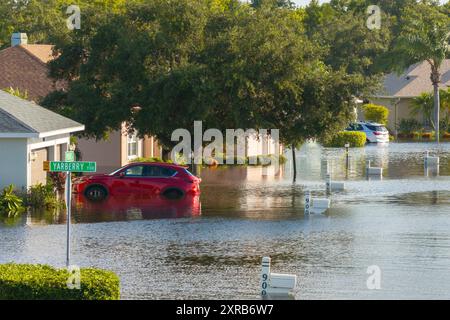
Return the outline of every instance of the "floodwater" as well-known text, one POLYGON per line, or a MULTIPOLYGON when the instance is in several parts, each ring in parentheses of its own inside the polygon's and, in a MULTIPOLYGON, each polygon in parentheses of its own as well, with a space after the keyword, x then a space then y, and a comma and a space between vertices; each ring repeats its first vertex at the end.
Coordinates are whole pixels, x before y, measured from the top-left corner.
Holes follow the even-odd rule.
MULTIPOLYGON (((295 292, 295 299, 450 299, 450 144, 392 143, 388 145, 373 145, 350 151, 347 171, 344 150, 322 148, 315 144, 306 145, 297 153, 298 177, 296 184, 292 183, 291 162, 285 165, 277 176, 272 169, 251 168, 204 169, 201 173, 203 180, 201 198, 185 198, 181 203, 156 200, 150 203, 134 199, 112 199, 101 205, 88 202, 81 197, 75 198, 73 213, 72 263, 82 266, 93 266, 113 270, 121 277, 122 299, 258 299, 260 265, 262 256, 272 256, 272 272, 297 274, 299 282, 295 292), (304 192, 309 189, 314 196, 325 197, 324 166, 321 159, 327 159, 334 181, 346 181, 346 190, 331 196, 332 208, 323 215, 304 216, 304 192), (423 157, 426 150, 441 157, 440 171, 424 172, 423 157), (370 266, 377 266, 381 272, 381 289, 369 290, 366 282, 370 276, 367 272, 370 266), (372 166, 382 166, 385 170, 383 179, 366 179, 364 172, 366 160, 372 160, 372 166)), ((0 219, 0 262, 43 263, 63 267, 65 262, 65 215, 49 212, 36 212, 14 219, 0 219)))

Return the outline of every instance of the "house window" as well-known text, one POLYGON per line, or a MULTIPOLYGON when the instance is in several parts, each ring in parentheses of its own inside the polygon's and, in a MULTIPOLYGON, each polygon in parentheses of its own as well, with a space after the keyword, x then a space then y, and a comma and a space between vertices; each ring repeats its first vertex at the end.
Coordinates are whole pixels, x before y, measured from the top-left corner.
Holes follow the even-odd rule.
POLYGON ((138 139, 137 134, 131 134, 133 135, 128 135, 127 143, 128 147, 128 158, 130 159, 137 158, 138 156, 138 139))

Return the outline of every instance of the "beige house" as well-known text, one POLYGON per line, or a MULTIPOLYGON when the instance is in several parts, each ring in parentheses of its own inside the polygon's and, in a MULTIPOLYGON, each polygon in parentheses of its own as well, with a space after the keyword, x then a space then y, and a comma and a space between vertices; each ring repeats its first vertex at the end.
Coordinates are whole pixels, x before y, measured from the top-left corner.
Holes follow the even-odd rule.
MULTIPOLYGON (((410 109, 413 98, 417 97, 423 93, 429 93, 433 92, 433 87, 430 78, 431 70, 430 66, 427 62, 423 62, 410 66, 404 73, 400 75, 393 73, 386 76, 384 80, 383 90, 369 99, 371 103, 386 106, 390 111, 388 122, 388 126, 392 130, 396 131, 399 123, 402 119, 409 119, 414 118, 422 122, 426 125, 424 117, 421 115, 413 116, 410 109)), ((441 68, 442 79, 440 86, 443 90, 450 87, 450 60, 446 59, 441 68)))
POLYGON ((86 161, 93 161, 97 162, 97 172, 102 173, 107 173, 125 165, 137 158, 143 157, 147 158, 152 157, 162 157, 162 150, 155 138, 151 137, 145 137, 141 140, 137 134, 128 134, 125 124, 124 124, 121 131, 115 131, 110 134, 107 140, 96 141, 95 139, 78 139, 78 146, 82 159, 86 161))

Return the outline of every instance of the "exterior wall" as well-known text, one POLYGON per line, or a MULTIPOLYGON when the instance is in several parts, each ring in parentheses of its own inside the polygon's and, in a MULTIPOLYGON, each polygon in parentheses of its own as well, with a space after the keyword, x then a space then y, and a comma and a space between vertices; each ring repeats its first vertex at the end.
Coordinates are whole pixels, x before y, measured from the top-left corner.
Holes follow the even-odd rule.
POLYGON ((47 174, 48 173, 43 170, 43 162, 48 160, 49 152, 49 148, 41 148, 43 149, 38 149, 32 151, 35 156, 33 160, 32 159, 30 164, 31 168, 31 185, 35 185, 40 183, 42 184, 46 184, 47 174))
MULTIPOLYGON (((114 170, 130 163, 131 160, 128 156, 128 134, 124 124, 121 131, 118 130, 111 133, 108 140, 104 141, 97 141, 94 139, 78 139, 78 147, 81 152, 83 161, 93 161, 97 162, 97 173, 108 173, 114 170)), ((161 149, 156 140, 152 137, 146 137, 138 141, 138 157, 161 157, 161 149)))
POLYGON ((97 141, 94 139, 78 139, 78 147, 81 152, 81 156, 83 161, 93 161, 97 162, 97 173, 105 173, 110 172, 122 166, 121 152, 121 148, 122 136, 119 130, 111 133, 108 140, 104 141, 97 141))
POLYGON ((0 139, 0 188, 2 189, 10 184, 14 184, 18 190, 27 188, 27 139, 0 139))
POLYGON ((158 141, 153 137, 145 136, 143 140, 143 156, 147 158, 153 157, 157 157, 161 158, 162 156, 162 152, 161 147, 158 143, 158 141))

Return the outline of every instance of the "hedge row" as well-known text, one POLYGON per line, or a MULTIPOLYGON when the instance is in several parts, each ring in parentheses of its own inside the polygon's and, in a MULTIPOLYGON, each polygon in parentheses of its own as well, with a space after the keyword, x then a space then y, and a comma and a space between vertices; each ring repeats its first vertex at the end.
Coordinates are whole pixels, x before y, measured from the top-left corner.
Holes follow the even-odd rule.
POLYGON ((351 148, 359 147, 363 147, 366 143, 367 138, 365 132, 351 131, 343 131, 339 132, 328 141, 326 141, 323 143, 325 147, 344 148, 345 144, 349 143, 351 148))
POLYGON ((44 265, 29 265, 5 264, 0 266, 0 300, 116 300, 120 299, 120 281, 117 275, 110 271, 88 268, 81 268, 80 289, 70 289, 67 284, 70 274, 66 269, 56 269, 52 267, 44 265))

